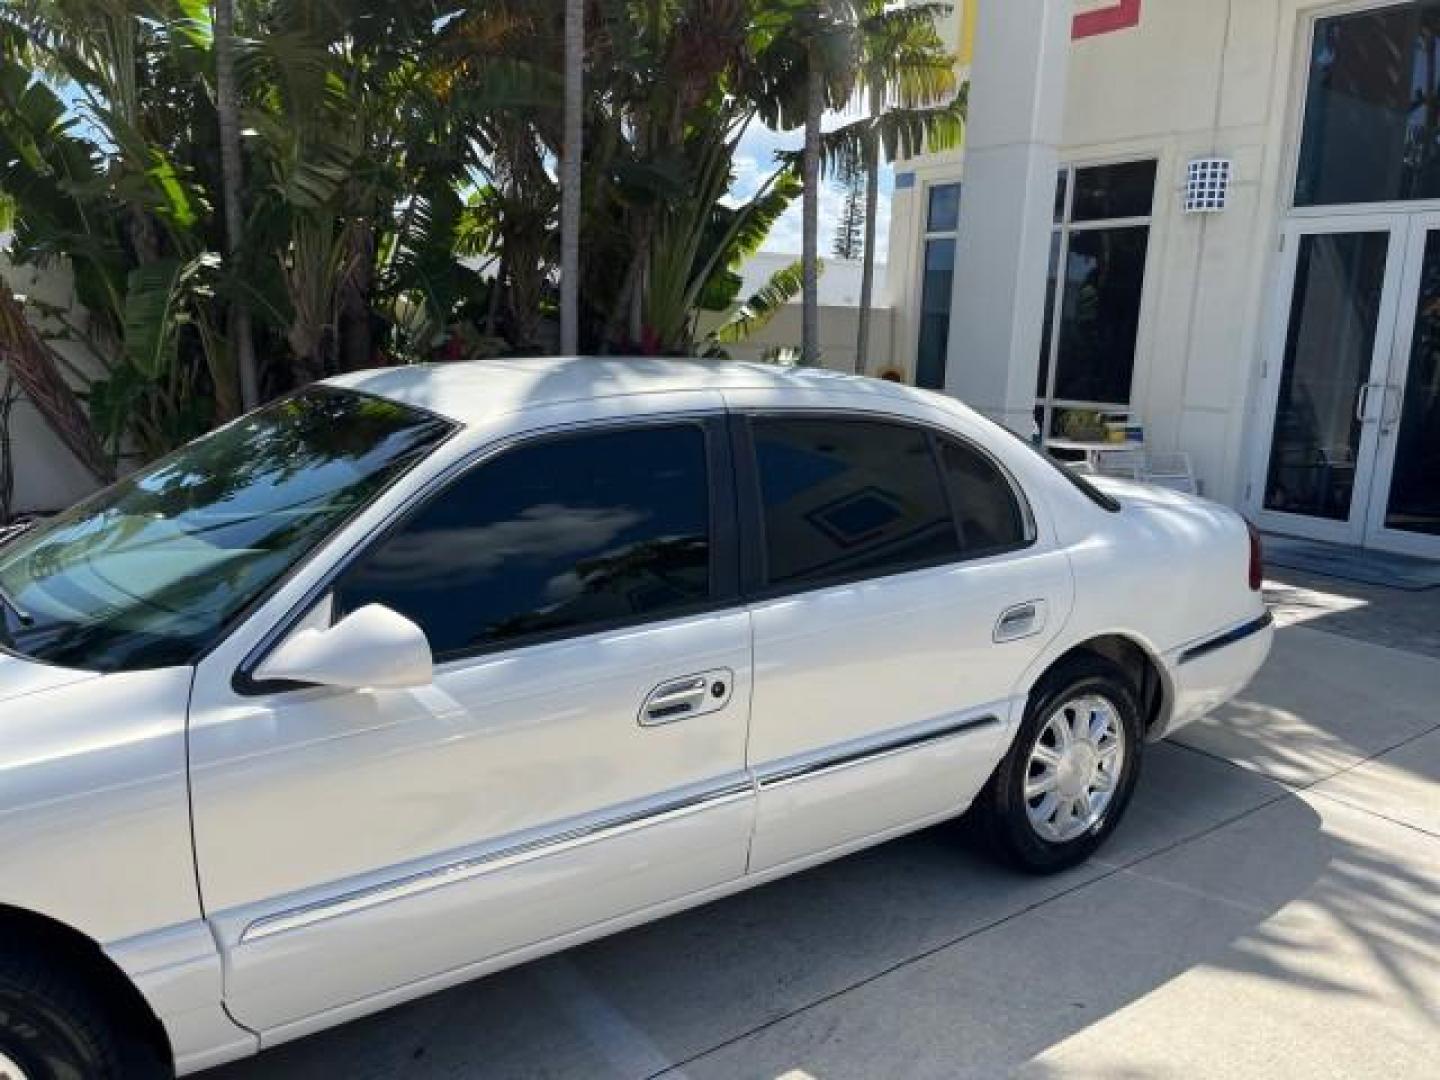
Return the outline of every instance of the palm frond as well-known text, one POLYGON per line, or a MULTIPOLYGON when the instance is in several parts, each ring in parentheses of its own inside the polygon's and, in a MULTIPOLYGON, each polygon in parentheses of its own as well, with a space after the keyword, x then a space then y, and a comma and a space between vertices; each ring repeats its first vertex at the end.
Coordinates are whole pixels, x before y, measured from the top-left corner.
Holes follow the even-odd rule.
MULTIPOLYGON (((963 144, 969 94, 963 89, 950 103, 940 107, 919 109, 892 109, 877 118, 863 118, 822 135, 821 154, 822 174, 843 176, 853 170, 864 170, 868 140, 876 139, 886 161, 893 162, 928 152, 933 153, 956 149, 963 144)), ((788 155, 790 160, 798 160, 798 152, 788 155)))
POLYGON ((738 344, 759 333, 803 289, 803 263, 797 261, 777 272, 728 318, 708 336, 715 342, 725 344, 738 344))
POLYGON ((124 314, 124 350, 129 363, 146 378, 155 381, 163 377, 174 364, 176 356, 177 313, 181 304, 180 285, 185 265, 177 258, 167 258, 135 268, 129 275, 124 314))

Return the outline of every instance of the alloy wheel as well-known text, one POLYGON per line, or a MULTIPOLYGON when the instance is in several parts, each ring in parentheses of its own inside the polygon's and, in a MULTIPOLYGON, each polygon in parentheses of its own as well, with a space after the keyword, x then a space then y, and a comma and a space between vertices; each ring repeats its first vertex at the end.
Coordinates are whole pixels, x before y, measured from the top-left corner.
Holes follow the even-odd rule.
POLYGON ((1081 837, 1103 818, 1119 787, 1127 752, 1125 727, 1115 706, 1104 697, 1090 695, 1069 700, 1053 711, 1041 728, 1029 754, 1024 779, 1024 801, 1030 826, 1042 840, 1062 845, 1081 837))

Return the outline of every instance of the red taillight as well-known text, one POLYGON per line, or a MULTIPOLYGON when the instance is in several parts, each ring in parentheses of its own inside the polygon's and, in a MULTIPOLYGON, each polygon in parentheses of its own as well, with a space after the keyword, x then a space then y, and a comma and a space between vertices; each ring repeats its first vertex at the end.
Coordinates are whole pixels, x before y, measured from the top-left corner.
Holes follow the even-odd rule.
POLYGON ((1264 579, 1264 567, 1263 544, 1260 532, 1254 524, 1246 521, 1249 537, 1249 561, 1248 580, 1249 588, 1253 591, 1261 591, 1264 579))

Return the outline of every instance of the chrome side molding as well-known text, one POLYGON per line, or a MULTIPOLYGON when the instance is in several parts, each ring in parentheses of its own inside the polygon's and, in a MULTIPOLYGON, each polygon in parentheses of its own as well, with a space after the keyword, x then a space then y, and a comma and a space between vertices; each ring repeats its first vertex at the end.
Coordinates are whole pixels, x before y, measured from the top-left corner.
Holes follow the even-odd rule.
POLYGON ((439 866, 376 885, 358 889, 257 919, 249 924, 240 935, 239 944, 246 944, 468 880, 497 871, 740 800, 753 797, 754 785, 748 775, 733 774, 698 790, 691 789, 650 806, 625 810, 583 825, 561 826, 552 831, 520 842, 501 842, 487 850, 439 866))
POLYGON ((842 748, 832 747, 799 760, 782 761, 756 770, 756 780, 761 790, 864 764, 925 746, 999 725, 1001 721, 997 715, 988 714, 947 723, 943 726, 842 748))
POLYGON ((238 941, 243 945, 452 885, 535 860, 741 800, 754 798, 755 792, 864 764, 999 725, 1002 721, 994 713, 948 722, 944 725, 860 744, 841 744, 799 760, 791 759, 744 773, 730 774, 699 787, 673 792, 644 806, 631 806, 583 824, 561 824, 548 831, 519 840, 501 841, 486 849, 428 869, 265 916, 248 923, 238 941))

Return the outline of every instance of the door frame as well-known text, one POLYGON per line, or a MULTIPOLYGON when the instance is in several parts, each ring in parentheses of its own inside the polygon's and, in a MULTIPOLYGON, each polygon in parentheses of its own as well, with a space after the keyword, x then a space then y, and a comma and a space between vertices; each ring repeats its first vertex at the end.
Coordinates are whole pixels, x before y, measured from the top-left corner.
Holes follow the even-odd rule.
POLYGON ((1355 546, 1364 544, 1370 512, 1370 492, 1374 490, 1377 473, 1378 425, 1373 422, 1375 394, 1369 394, 1356 457, 1356 472, 1349 516, 1343 520, 1325 519, 1269 509, 1265 505, 1282 382, 1301 250, 1305 236, 1385 232, 1389 242, 1374 344, 1366 385, 1386 385, 1399 324, 1400 300, 1410 243, 1412 213, 1334 213, 1323 218, 1309 217, 1287 221, 1282 231, 1283 253, 1276 277, 1268 325, 1260 397, 1260 426, 1251 457, 1245 509, 1262 529, 1280 534, 1355 546))
POLYGON ((1409 379, 1427 245, 1432 233, 1440 232, 1440 210, 1407 214, 1406 244, 1397 323, 1388 357, 1379 413, 1373 425, 1378 434, 1374 475, 1369 494, 1364 543, 1367 547, 1395 553, 1440 559, 1440 537, 1387 527, 1386 523, 1393 483, 1405 399, 1409 391, 1409 379))
MULTIPOLYGON (((737 590, 738 540, 725 400, 717 391, 675 391, 651 396, 557 403, 471 430, 380 497, 340 530, 237 627, 197 668, 188 719, 198 870, 202 890, 217 891, 205 832, 228 827, 207 794, 227 779, 220 771, 247 754, 235 749, 235 730, 282 727, 273 720, 279 701, 321 700, 327 691, 275 688, 248 694, 236 677, 298 623, 343 571, 431 499, 507 450, 552 439, 653 426, 694 425, 705 433, 716 596, 704 607, 624 623, 596 624, 572 634, 533 638, 437 663, 437 673, 514 663, 520 656, 585 645, 590 638, 619 642, 650 631, 685 643, 679 624, 743 623, 747 630, 736 638, 732 707, 745 710, 744 731, 732 756, 733 774, 656 790, 520 828, 475 833, 457 844, 424 848, 298 884, 251 890, 256 895, 219 895, 207 902, 207 917, 226 960, 226 1001, 254 1003, 255 986, 285 985, 288 977, 273 975, 305 948, 341 948, 346 935, 371 936, 397 924, 394 904, 427 905, 429 923, 441 939, 468 917, 483 888, 524 888, 546 860, 562 860, 579 874, 598 861, 640 867, 642 854, 666 836, 676 837, 674 851, 704 853, 708 837, 721 834, 734 858, 734 876, 719 884, 700 882, 683 897, 658 897, 666 905, 722 891, 743 881, 754 812, 754 782, 747 777, 744 757, 752 660, 746 610, 737 590)), ((325 1025, 335 1003, 318 1010, 297 1007, 275 1020, 302 991, 293 989, 266 1005, 266 1038, 325 1025)), ((539 931, 518 952, 534 955, 651 908, 658 898, 650 896, 633 909, 557 935, 543 929, 543 911, 533 916, 539 931)), ((375 995, 338 1007, 348 1016, 369 1010, 377 999, 402 1000, 415 989, 448 979, 454 969, 438 967, 398 986, 369 985, 375 995)), ((515 952, 469 953, 456 943, 454 964, 473 971, 503 966, 515 952)), ((426 687, 415 715, 446 717, 457 709, 437 687, 426 687)), ((679 859, 656 864, 671 883, 704 867, 698 857, 690 865, 679 859)), ((647 684, 636 694, 628 723, 636 729, 647 684)), ((293 741, 302 746, 324 739, 317 724, 293 741)), ((343 738, 351 747, 367 732, 358 722, 343 738)), ((447 717, 441 742, 455 738, 457 723, 447 717)), ((655 737, 673 741, 682 729, 667 727, 655 737)))

